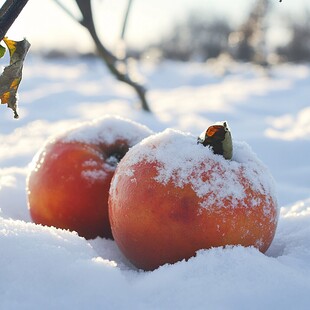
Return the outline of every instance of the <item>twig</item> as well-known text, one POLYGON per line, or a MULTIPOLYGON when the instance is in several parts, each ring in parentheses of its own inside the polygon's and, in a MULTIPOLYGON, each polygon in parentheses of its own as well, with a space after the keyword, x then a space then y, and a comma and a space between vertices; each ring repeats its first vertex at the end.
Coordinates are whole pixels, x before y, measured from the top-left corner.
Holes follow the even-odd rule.
POLYGON ((6 1, 2 6, 0 10, 0 41, 3 39, 7 32, 21 12, 25 5, 27 4, 28 0, 6 0, 6 1))
POLYGON ((127 27, 128 20, 129 14, 133 0, 128 0, 128 3, 124 18, 124 19, 121 35, 121 39, 123 40, 125 38, 125 34, 127 27))
MULTIPOLYGON (((118 65, 121 60, 120 60, 105 47, 98 36, 94 22, 91 4, 91 0, 75 0, 80 11, 82 15, 82 20, 79 20, 75 17, 57 0, 53 0, 62 8, 66 10, 64 11, 72 18, 73 18, 88 30, 96 46, 99 56, 103 59, 111 73, 119 80, 133 87, 137 94, 140 100, 141 104, 143 110, 150 112, 150 108, 146 99, 146 90, 143 86, 131 79, 127 72, 124 72, 119 69, 118 65)), ((126 14, 127 14, 126 20, 128 17, 132 0, 129 1, 126 14)), ((125 35, 126 24, 128 22, 124 21, 123 30, 123 34, 125 35)))
POLYGON ((58 0, 54 0, 55 3, 70 17, 74 20, 80 23, 80 22, 68 8, 62 4, 62 2, 58 0))

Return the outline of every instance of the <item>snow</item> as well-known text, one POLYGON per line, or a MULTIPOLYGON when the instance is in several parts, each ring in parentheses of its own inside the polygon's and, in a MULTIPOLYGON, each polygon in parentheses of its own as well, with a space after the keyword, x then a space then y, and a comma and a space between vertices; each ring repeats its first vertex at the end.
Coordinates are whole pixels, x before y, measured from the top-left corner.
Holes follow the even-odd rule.
POLYGON ((118 140, 126 140, 129 146, 132 146, 139 142, 144 138, 153 133, 152 131, 144 125, 121 117, 110 115, 105 115, 104 117, 83 123, 79 124, 75 127, 63 133, 62 141, 67 142, 65 143, 77 141, 83 143, 99 143, 112 145, 118 140))
MULTIPOLYGON (((160 183, 165 184, 172 181, 175 187, 185 188, 183 187, 188 184, 202 200, 201 208, 224 207, 222 201, 227 200, 231 201, 231 206, 236 207, 242 205, 245 207, 254 207, 261 203, 260 201, 253 201, 253 206, 248 206, 244 205, 244 198, 246 197, 246 189, 243 179, 248 180, 249 184, 253 190, 253 194, 258 193, 256 199, 261 199, 261 197, 270 197, 276 205, 277 199, 273 179, 268 170, 252 151, 245 142, 233 141, 233 149, 234 151, 232 160, 226 160, 223 156, 214 154, 210 148, 206 148, 201 144, 197 145, 197 138, 189 133, 171 129, 167 129, 162 132, 149 136, 131 148, 122 161, 119 166, 118 175, 130 173, 130 177, 135 181, 135 166, 142 162, 154 163, 157 170, 157 174, 155 180, 160 183)), ((111 191, 115 191, 118 186, 118 179, 116 176, 111 185, 111 191)), ((269 203, 267 203, 266 212, 269 210, 269 203)))
POLYGON ((88 308, 125 309, 308 309, 310 304, 310 191, 309 136, 310 66, 285 64, 273 68, 267 73, 249 64, 232 64, 224 70, 225 76, 218 75, 215 64, 182 63, 164 62, 157 65, 145 63, 139 67, 150 89, 148 96, 154 114, 150 115, 137 109, 134 92, 128 87, 115 81, 98 60, 43 60, 27 58, 20 93, 20 120, 14 121, 11 110, 0 107, 0 249, 0 309, 84 309, 88 308), (107 114, 115 115, 139 122, 157 132, 170 128, 190 133, 196 137, 211 124, 223 119, 228 120, 234 141, 245 141, 274 177, 280 209, 278 226, 274 241, 265 255, 253 248, 231 247, 198 251, 196 257, 170 265, 165 265, 152 272, 136 271, 124 257, 112 240, 98 239, 87 241, 74 233, 31 223, 26 201, 25 182, 31 160, 46 140, 81 122, 89 121, 107 114))
POLYGON ((98 148, 92 148, 91 151, 98 154, 104 164, 100 164, 100 161, 88 160, 82 163, 83 170, 81 175, 92 183, 97 179, 105 180, 108 176, 107 172, 114 172, 118 161, 114 153, 119 152, 124 152, 123 148, 127 149, 136 144, 153 133, 149 128, 139 123, 118 116, 106 115, 100 118, 90 121, 79 122, 74 126, 70 127, 55 135, 51 135, 39 150, 28 167, 29 172, 38 170, 45 158, 46 154, 52 154, 51 158, 57 161, 58 155, 53 150, 54 143, 79 143, 84 144, 84 148, 88 148, 90 144, 95 144, 98 148), (102 154, 96 149, 103 149, 102 154), (119 145, 117 148, 115 145, 119 145))

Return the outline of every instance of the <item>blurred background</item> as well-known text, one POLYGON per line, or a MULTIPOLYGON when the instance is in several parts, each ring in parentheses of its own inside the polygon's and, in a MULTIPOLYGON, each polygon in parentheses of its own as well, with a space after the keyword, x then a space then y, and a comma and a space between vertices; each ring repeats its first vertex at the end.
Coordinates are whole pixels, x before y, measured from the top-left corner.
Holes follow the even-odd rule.
MULTIPOLYGON (((309 0, 280 1, 276 0, 237 0, 233 1, 223 0, 180 0, 176 1, 154 0, 116 0, 112 1, 104 0, 92 0, 95 21, 98 35, 107 48, 118 55, 126 42, 127 52, 129 56, 161 59, 165 58, 186 61, 204 61, 224 54, 242 61, 252 61, 263 64, 284 61, 300 62, 310 60, 310 4, 309 0), (129 1, 131 4, 123 40, 121 39, 125 16, 129 1)), ((32 43, 31 54, 36 53, 47 56, 60 56, 93 54, 96 48, 87 30, 75 20, 68 13, 79 19, 81 14, 74 0, 30 0, 10 30, 8 36, 15 40, 25 37, 32 43), (59 4, 64 5, 62 9, 59 4)), ((5 2, 0 0, 1 5, 5 2)))
MULTIPOLYGON (((0 199, 2 212, 14 218, 29 219, 25 199, 25 181, 28 163, 47 138, 82 121, 94 119, 106 114, 118 115, 145 124, 156 132, 169 128, 190 132, 197 136, 207 127, 217 121, 227 120, 235 138, 247 142, 262 161, 269 167, 279 189, 280 204, 285 205, 309 198, 310 168, 308 157, 310 133, 310 0, 304 0, 171 0, 29 0, 7 35, 12 40, 27 38, 32 45, 24 63, 23 79, 18 90, 19 97, 18 108, 20 117, 18 121, 13 120, 13 112, 4 105, 0 105, 0 199), (91 2, 93 15, 88 9, 91 2), (20 207, 12 208, 12 204, 20 207)), ((0 65, 6 65, 8 61, 8 52, 2 60, 0 65)))

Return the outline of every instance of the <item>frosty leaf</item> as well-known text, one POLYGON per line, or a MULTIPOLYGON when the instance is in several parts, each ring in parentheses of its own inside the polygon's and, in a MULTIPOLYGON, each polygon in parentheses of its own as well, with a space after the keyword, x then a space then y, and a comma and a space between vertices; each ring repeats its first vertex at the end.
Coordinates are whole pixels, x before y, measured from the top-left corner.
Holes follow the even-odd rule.
POLYGON ((14 118, 18 118, 17 109, 17 100, 16 96, 19 85, 22 78, 22 73, 23 63, 26 55, 30 47, 29 42, 25 39, 22 41, 14 41, 4 38, 3 40, 7 46, 9 50, 10 56, 10 63, 4 70, 0 77, 0 96, 1 104, 7 104, 9 108, 13 110, 14 114, 14 118))
POLYGON ((0 44, 0 58, 2 58, 4 56, 6 49, 2 46, 0 44))

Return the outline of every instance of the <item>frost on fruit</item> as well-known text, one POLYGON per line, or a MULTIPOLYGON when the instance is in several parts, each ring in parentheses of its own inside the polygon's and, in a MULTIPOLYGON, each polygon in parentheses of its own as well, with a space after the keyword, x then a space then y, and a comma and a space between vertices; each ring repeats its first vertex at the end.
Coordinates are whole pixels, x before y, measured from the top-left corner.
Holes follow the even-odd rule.
POLYGON ((118 163, 132 145, 140 141, 152 132, 144 126, 126 119, 110 116, 106 116, 94 121, 82 123, 75 127, 49 138, 44 145, 35 156, 27 177, 27 198, 31 218, 36 223, 76 231, 79 235, 89 240, 97 237, 112 238, 108 212, 108 201, 110 182, 118 163))
POLYGON ((138 123, 121 117, 107 115, 102 118, 80 124, 76 127, 66 133, 63 139, 64 142, 98 143, 103 143, 108 145, 112 145, 117 141, 125 139, 128 143, 131 146, 139 142, 144 138, 149 136, 152 132, 150 129, 143 125, 138 123))
MULTIPOLYGON (((268 170, 252 151, 246 143, 235 141, 233 142, 234 154, 232 160, 225 160, 223 156, 214 154, 210 148, 202 145, 197 145, 195 137, 190 134, 170 129, 168 129, 163 132, 145 139, 139 144, 131 149, 126 157, 125 163, 122 163, 122 171, 132 171, 131 176, 134 179, 134 166, 143 161, 152 163, 156 166, 157 172, 155 179, 158 182, 165 185, 171 182, 177 187, 183 188, 184 186, 189 184, 195 192, 198 197, 202 198, 201 208, 209 208, 210 206, 225 207, 222 201, 227 201, 229 206, 255 207, 262 202, 260 199, 271 199, 276 202, 275 192, 273 179, 268 170), (249 205, 245 205, 245 198, 247 195, 247 189, 242 181, 246 179, 254 192, 258 193, 257 197, 251 197, 249 205)), ((263 201, 266 207, 265 214, 269 212, 270 201, 263 201)))
POLYGON ((82 177, 86 179, 91 182, 95 182, 97 180, 102 179, 102 180, 106 179, 107 175, 105 171, 96 169, 97 170, 86 170, 82 171, 82 177))

